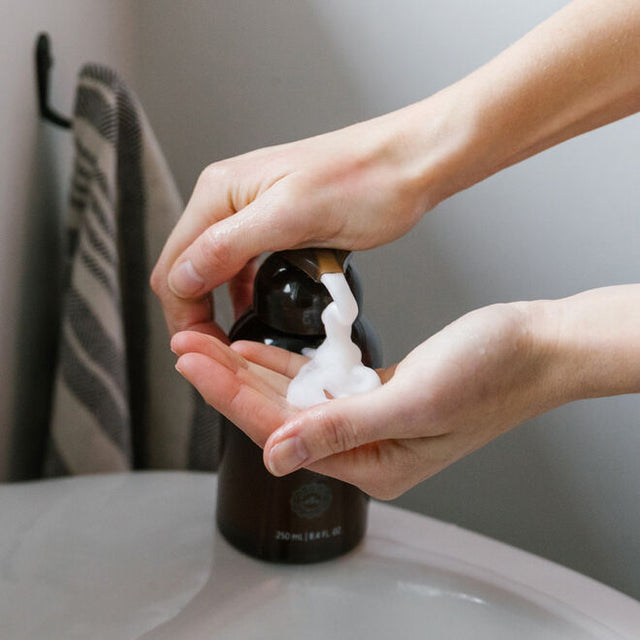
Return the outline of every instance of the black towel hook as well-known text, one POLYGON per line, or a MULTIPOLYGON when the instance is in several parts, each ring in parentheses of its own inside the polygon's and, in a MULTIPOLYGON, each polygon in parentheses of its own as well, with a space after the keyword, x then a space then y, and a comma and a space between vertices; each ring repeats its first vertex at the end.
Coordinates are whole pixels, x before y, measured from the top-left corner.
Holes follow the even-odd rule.
POLYGON ((48 102, 49 76, 50 70, 53 64, 53 59, 50 53, 50 45, 48 33, 40 33, 37 39, 35 55, 37 84, 40 115, 44 119, 61 127, 67 128, 71 128, 71 121, 60 115, 50 108, 48 102))

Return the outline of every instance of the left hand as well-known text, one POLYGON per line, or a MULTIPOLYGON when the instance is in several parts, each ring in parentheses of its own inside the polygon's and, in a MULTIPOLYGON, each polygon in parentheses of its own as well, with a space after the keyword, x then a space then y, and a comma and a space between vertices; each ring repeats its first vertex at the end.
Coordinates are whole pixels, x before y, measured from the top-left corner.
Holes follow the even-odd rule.
POLYGON ((538 330, 539 306, 535 302, 489 306, 467 314, 420 345, 398 364, 378 371, 384 385, 374 391, 323 403, 305 410, 298 410, 286 402, 287 385, 307 358, 277 348, 251 342, 236 342, 229 348, 213 337, 193 332, 176 333, 171 346, 179 357, 176 368, 199 389, 205 400, 219 410, 264 448, 265 465, 275 475, 284 475, 302 466, 356 485, 374 497, 385 499, 396 497, 409 488, 525 420, 564 402, 566 386, 555 378, 553 342, 542 339, 538 330))

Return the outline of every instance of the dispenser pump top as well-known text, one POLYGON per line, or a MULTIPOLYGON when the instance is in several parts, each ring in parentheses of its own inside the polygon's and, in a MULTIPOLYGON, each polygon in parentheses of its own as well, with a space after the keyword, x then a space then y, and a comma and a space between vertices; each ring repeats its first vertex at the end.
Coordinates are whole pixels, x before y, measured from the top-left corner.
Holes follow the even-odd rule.
POLYGON ((349 251, 336 249, 316 248, 283 251, 279 253, 286 260, 303 271, 316 282, 321 282, 321 278, 324 273, 342 273, 346 268, 346 264, 351 254, 349 251))
POLYGON ((330 249, 302 249, 277 252, 269 256, 261 266, 255 278, 253 308, 258 317, 268 325, 282 332, 300 335, 324 335, 324 328, 321 318, 322 312, 331 301, 331 296, 321 281, 322 273, 344 273, 358 303, 361 299, 361 288, 357 275, 348 263, 350 252, 330 249))

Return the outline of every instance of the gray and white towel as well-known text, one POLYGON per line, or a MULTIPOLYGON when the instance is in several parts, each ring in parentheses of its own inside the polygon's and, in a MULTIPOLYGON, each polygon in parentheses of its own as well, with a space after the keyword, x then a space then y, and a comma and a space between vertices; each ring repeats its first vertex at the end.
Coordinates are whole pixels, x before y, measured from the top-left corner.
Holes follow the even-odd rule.
POLYGON ((80 474, 151 468, 212 470, 217 464, 217 436, 219 415, 176 373, 162 310, 148 286, 151 269, 182 209, 177 190, 157 141, 137 100, 114 71, 98 65, 87 65, 80 71, 73 122, 75 153, 68 218, 69 246, 57 369, 55 380, 49 443, 45 461, 44 475, 80 474))

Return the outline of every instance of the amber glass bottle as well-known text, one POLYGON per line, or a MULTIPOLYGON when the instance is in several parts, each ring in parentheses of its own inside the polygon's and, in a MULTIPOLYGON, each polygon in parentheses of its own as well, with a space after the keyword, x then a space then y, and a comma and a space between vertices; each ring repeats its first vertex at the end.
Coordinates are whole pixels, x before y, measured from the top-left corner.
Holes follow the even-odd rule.
MULTIPOLYGON (((224 537, 242 551, 264 560, 286 563, 302 563, 322 561, 341 555, 356 546, 366 531, 368 496, 352 485, 303 469, 281 478, 274 477, 264 467, 261 449, 230 422, 225 421, 222 433, 221 458, 218 475, 217 524, 224 537)), ((255 280, 253 306, 235 324, 230 333, 231 340, 247 339, 278 346, 298 353, 305 347, 316 347, 325 339, 320 314, 332 300, 325 287, 292 263, 292 252, 273 253, 261 266, 255 280)), ((379 342, 370 325, 360 313, 353 327, 352 339, 360 347, 365 365, 376 367, 381 365, 379 342)), ((355 270, 347 265, 344 273, 361 308, 361 289, 355 270)))

